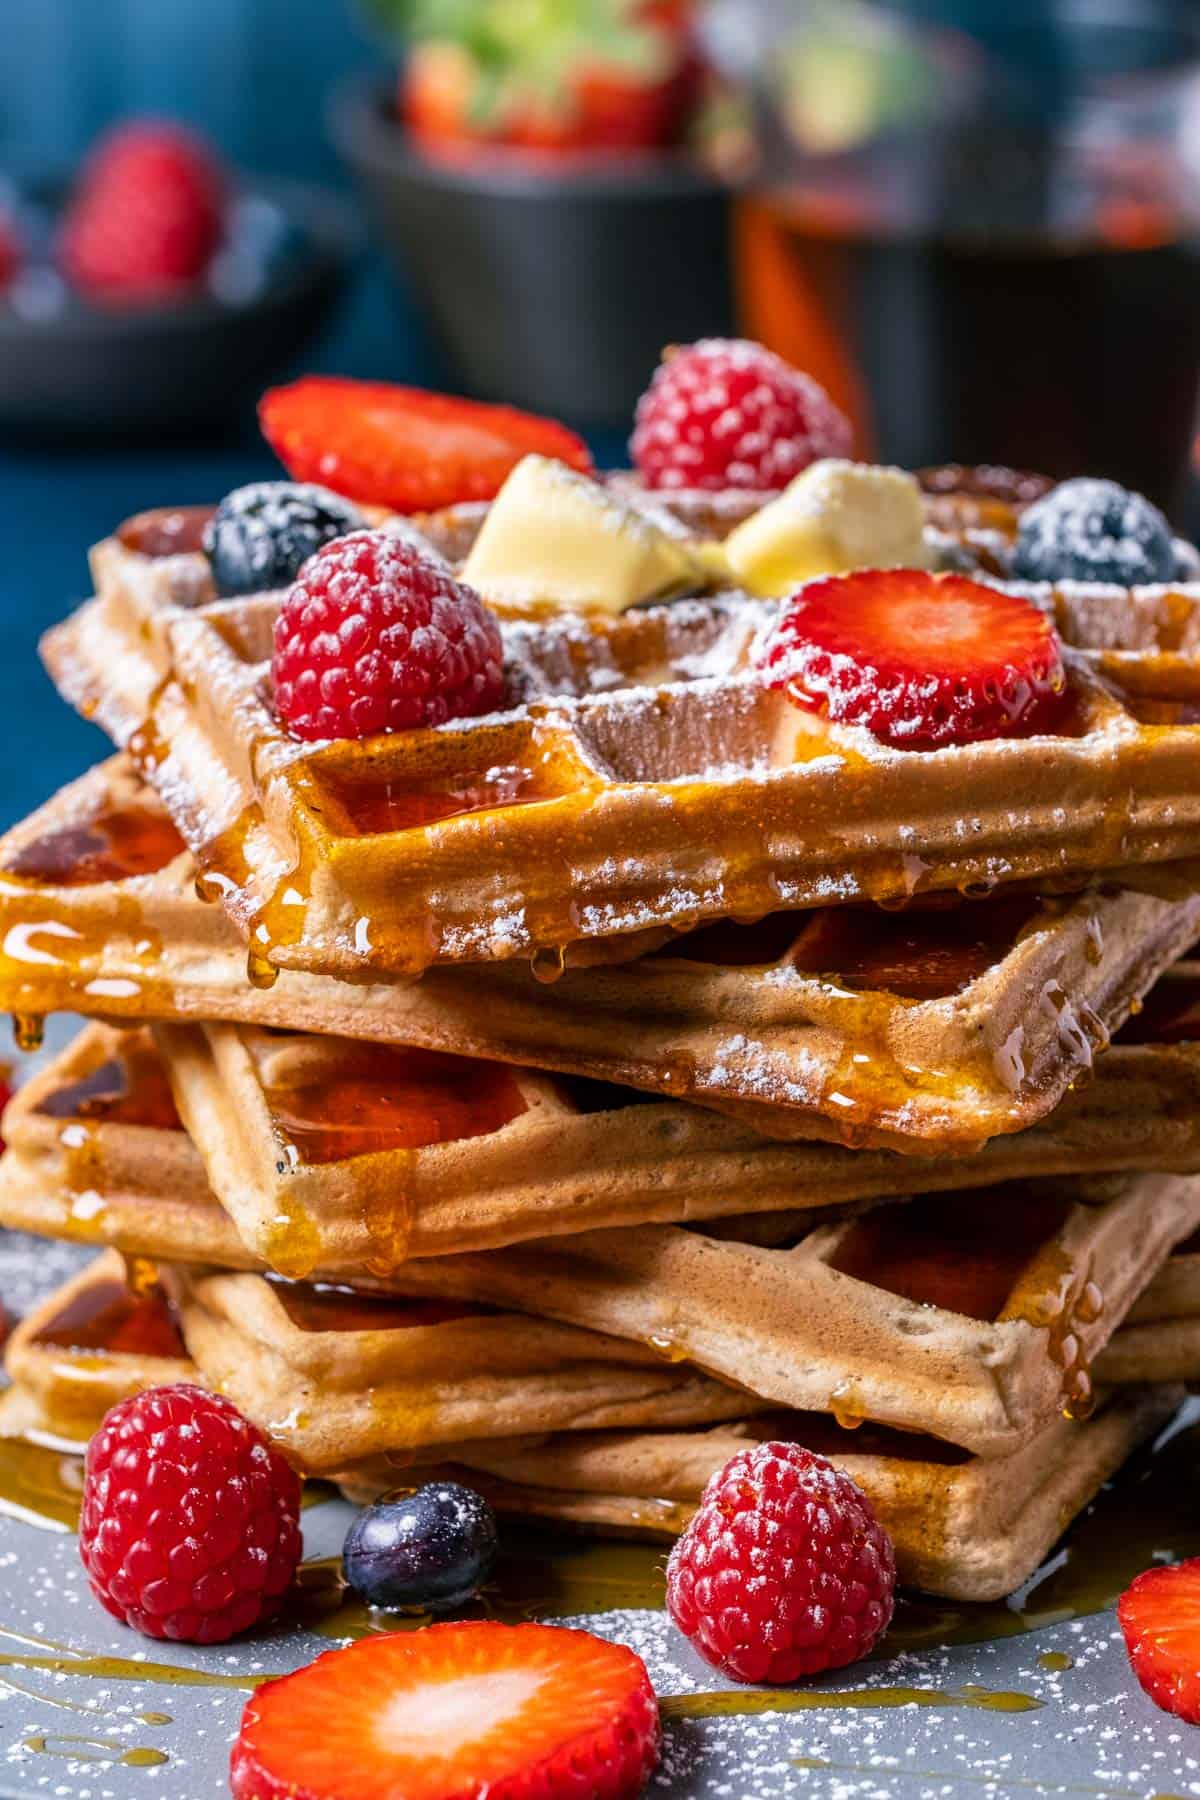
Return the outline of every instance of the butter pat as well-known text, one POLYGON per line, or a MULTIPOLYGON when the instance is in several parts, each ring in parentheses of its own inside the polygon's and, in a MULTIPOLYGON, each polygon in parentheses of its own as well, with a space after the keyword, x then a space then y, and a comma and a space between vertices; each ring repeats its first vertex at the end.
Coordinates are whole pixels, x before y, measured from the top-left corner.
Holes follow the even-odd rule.
POLYGON ((916 478, 897 468, 827 458, 813 464, 793 480, 785 491, 736 528, 725 542, 725 555, 736 579, 752 593, 766 597, 785 595, 800 583, 816 576, 873 567, 921 567, 928 561, 923 538, 924 508, 916 478))
POLYGON ((572 610, 619 613, 635 603, 683 591, 704 578, 683 531, 676 536, 595 481, 554 460, 530 454, 513 469, 493 503, 463 569, 463 578, 492 603, 520 609, 549 603, 572 610))

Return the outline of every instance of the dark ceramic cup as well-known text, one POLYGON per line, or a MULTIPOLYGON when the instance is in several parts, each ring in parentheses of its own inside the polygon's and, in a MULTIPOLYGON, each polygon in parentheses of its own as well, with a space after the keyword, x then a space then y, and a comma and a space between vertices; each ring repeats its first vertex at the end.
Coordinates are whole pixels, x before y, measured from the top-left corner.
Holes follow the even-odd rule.
POLYGON ((464 385, 473 393, 593 425, 625 424, 665 344, 730 331, 732 307, 728 249, 728 205, 725 191, 697 165, 676 154, 574 164, 567 170, 506 155, 450 165, 429 159, 409 144, 380 83, 358 83, 339 91, 330 110, 334 140, 362 183, 388 253, 424 308, 464 385))

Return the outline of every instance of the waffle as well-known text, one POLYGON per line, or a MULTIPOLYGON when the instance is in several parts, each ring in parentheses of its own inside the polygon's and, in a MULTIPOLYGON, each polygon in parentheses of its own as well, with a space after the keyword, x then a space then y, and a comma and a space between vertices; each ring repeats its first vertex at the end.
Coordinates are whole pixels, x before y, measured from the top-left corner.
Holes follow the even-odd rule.
POLYGON ((1127 1320, 1099 1358, 1096 1367, 1097 1379, 1110 1383, 1137 1381, 1200 1383, 1200 1232, 1182 1243, 1127 1315, 1127 1320))
POLYGON ((955 1194, 924 1196, 809 1232, 794 1248, 769 1248, 674 1227, 646 1226, 635 1233, 601 1232, 494 1252, 406 1264, 389 1279, 398 1291, 480 1299, 653 1344, 667 1358, 689 1361, 773 1404, 926 1433, 987 1457, 1008 1455, 1034 1436, 1060 1408, 1083 1416, 1092 1401, 1091 1363, 1174 1248, 1200 1224, 1200 1179, 1193 1176, 1142 1175, 1013 1185, 977 1194, 968 1209, 955 1194))
POLYGON ((907 1149, 973 1148, 983 1137, 1024 1128, 1046 1114, 1166 963, 1191 943, 1200 927, 1195 868, 1146 873, 1139 888, 1105 887, 1072 900, 1010 896, 889 913, 856 906, 774 916, 756 926, 704 928, 618 969, 573 969, 548 986, 520 966, 432 970, 418 983, 349 984, 297 971, 266 990, 245 982, 243 947, 221 912, 195 899, 192 866, 161 804, 118 758, 78 780, 0 842, 0 1002, 22 1016, 72 1006, 123 1017, 216 1017, 530 1063, 677 1096, 720 1110, 772 1137, 807 1136, 907 1149))
MULTIPOLYGON (((352 1281, 369 1264, 386 1273, 400 1248, 425 1257, 611 1225, 696 1219, 770 1245, 791 1241, 825 1216, 907 1192, 917 1178, 925 1189, 985 1187, 1022 1177, 1145 1168, 1200 1169, 1200 1053, 1185 1044, 1120 1045, 1102 1058, 1093 1081, 1070 1096, 1043 1126, 994 1141, 975 1157, 913 1159, 811 1143, 776 1144, 753 1137, 742 1126, 673 1102, 630 1106, 621 1091, 574 1084, 573 1103, 604 1110, 570 1113, 564 1092, 512 1158, 504 1132, 429 1152, 378 1150, 279 1170, 270 1149, 277 1131, 262 1118, 267 1099, 247 1045, 264 1039, 258 1031, 170 1027, 192 1049, 175 1060, 175 1079, 203 1157, 183 1130, 150 1034, 95 1025, 82 1033, 19 1092, 4 1121, 9 1151, 0 1163, 0 1224, 147 1256, 238 1268, 283 1261, 291 1273, 316 1272, 352 1281), (236 1097, 216 1078, 208 1039, 222 1040, 242 1080, 236 1097), (431 1181, 443 1169, 452 1185, 431 1181)), ((365 1047, 301 1039, 303 1058, 362 1060, 365 1047)), ((389 1052, 366 1051, 376 1077, 390 1068, 389 1052)), ((354 1090, 359 1102, 373 1090, 369 1080, 354 1090)), ((265 1038, 286 1049, 298 1040, 265 1038)))
MULTIPOLYGON (((1133 596, 1102 615, 1103 652, 1065 651, 1071 707, 1062 735, 964 745, 929 754, 892 750, 861 729, 829 725, 766 688, 750 668, 755 642, 775 616, 775 606, 722 595, 630 611, 616 620, 571 615, 502 623, 511 709, 496 715, 359 743, 299 744, 277 725, 263 686, 275 597, 163 605, 150 558, 115 571, 98 556, 100 596, 46 636, 43 654, 63 694, 131 751, 159 789, 199 861, 206 891, 223 902, 248 939, 252 976, 266 982, 280 967, 353 977, 420 971, 433 963, 559 957, 571 942, 857 899, 883 899, 1200 854, 1200 798, 1191 779, 1200 666, 1178 650, 1178 627, 1142 645, 1133 596)), ((1200 594, 1178 590, 1176 609, 1194 609, 1200 594)))
POLYGON ((187 1348, 206 1383, 229 1396, 305 1473, 319 1475, 373 1454, 452 1442, 464 1437, 511 1437, 551 1430, 573 1431, 642 1424, 682 1424, 727 1419, 745 1410, 746 1396, 687 1367, 668 1367, 650 1349, 538 1318, 524 1317, 470 1304, 387 1299, 326 1287, 279 1285, 257 1275, 198 1272, 164 1264, 161 1277, 175 1302, 187 1348))
POLYGON ((171 1310, 152 1281, 137 1289, 129 1285, 125 1263, 115 1252, 107 1252, 58 1289, 14 1329, 5 1352, 5 1369, 19 1397, 19 1405, 8 1405, 1 1428, 11 1435, 17 1426, 47 1430, 68 1441, 85 1442, 110 1407, 148 1387, 197 1378, 171 1310))
MULTIPOLYGON (((449 1449, 449 1466, 504 1512, 632 1535, 671 1536, 684 1527, 709 1476, 735 1454, 771 1437, 804 1443, 843 1466, 869 1497, 894 1545, 900 1583, 955 1600, 1002 1599, 1032 1575, 1067 1525, 1134 1449, 1168 1419, 1179 1403, 1182 1389, 1141 1387, 1109 1397, 1085 1426, 1058 1418, 1022 1449, 1002 1458, 983 1460, 949 1451, 944 1444, 866 1425, 852 1435, 818 1414, 763 1414, 705 1432, 579 1434, 526 1445, 480 1444, 449 1449)), ((428 1478, 425 1469, 399 1470, 393 1460, 379 1459, 348 1471, 339 1479, 348 1497, 362 1502, 398 1485, 428 1478)))

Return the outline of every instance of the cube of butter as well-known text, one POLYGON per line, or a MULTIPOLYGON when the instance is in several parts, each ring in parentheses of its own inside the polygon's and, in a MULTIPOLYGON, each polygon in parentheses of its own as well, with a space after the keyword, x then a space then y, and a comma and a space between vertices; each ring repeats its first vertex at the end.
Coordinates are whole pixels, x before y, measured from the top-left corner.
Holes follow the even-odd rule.
POLYGON ((529 454, 513 469, 490 508, 461 573, 490 602, 519 609, 548 603, 572 610, 620 613, 634 603, 680 592, 704 579, 682 529, 677 536, 598 483, 553 459, 529 454))
POLYGON ((725 555, 736 579, 752 593, 766 597, 782 596, 804 581, 817 576, 864 568, 923 566, 927 559, 923 536, 924 508, 916 478, 897 468, 827 458, 810 465, 780 495, 738 526, 724 543, 725 555))

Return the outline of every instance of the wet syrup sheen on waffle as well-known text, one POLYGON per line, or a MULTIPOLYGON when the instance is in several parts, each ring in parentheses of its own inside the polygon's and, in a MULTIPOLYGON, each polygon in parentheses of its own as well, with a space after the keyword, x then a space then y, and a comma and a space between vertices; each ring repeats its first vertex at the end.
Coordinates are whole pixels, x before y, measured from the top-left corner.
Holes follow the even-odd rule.
MULTIPOLYGON (((542 982, 524 963, 429 970, 420 982, 347 983, 297 970, 267 989, 246 983, 244 944, 222 911, 196 899, 193 866, 161 802, 122 758, 92 770, 0 841, 0 1003, 27 1022, 60 1008, 133 1019, 212 1018, 532 1064, 699 1103, 773 1138, 825 1138, 857 1146, 951 1150, 1024 1129, 1048 1114, 1162 972, 1200 934, 1200 881, 1195 864, 1117 876, 1074 896, 1002 890, 984 899, 926 896, 899 911, 857 906, 774 913, 753 926, 726 922, 675 935, 635 961, 569 968, 553 983, 542 982)), ((678 1112, 676 1130, 696 1143, 697 1121, 678 1112)))
MULTIPOLYGON (((930 752, 893 750, 859 727, 827 725, 766 686, 750 664, 776 603, 704 594, 607 618, 565 614, 503 621, 509 710, 427 731, 318 746, 297 743, 274 720, 265 670, 278 595, 213 600, 201 555, 148 555, 154 528, 143 521, 133 542, 112 539, 96 551, 97 598, 46 638, 45 657, 63 693, 135 754, 198 859, 203 892, 225 905, 249 942, 252 976, 266 983, 277 968, 356 976, 417 971, 434 963, 537 958, 551 973, 574 942, 629 938, 646 931, 858 899, 903 900, 918 892, 978 888, 1200 854, 1200 803, 1193 778, 1200 682, 1191 654, 1199 617, 1195 590, 1074 588, 1033 595, 1054 611, 1064 642, 1070 703, 1059 735, 993 740, 930 752)), ((960 549, 992 502, 969 494, 956 518, 952 495, 931 504, 939 531, 960 549)), ((459 554, 470 534, 457 516, 444 529, 459 554)), ((442 522, 425 522, 435 546, 442 522)))

